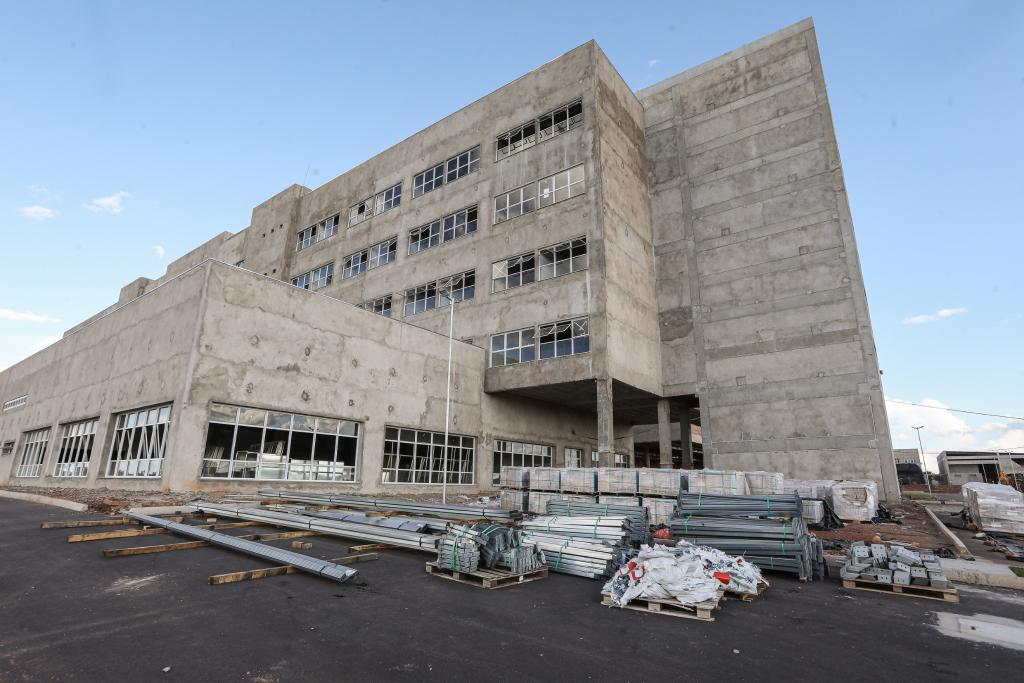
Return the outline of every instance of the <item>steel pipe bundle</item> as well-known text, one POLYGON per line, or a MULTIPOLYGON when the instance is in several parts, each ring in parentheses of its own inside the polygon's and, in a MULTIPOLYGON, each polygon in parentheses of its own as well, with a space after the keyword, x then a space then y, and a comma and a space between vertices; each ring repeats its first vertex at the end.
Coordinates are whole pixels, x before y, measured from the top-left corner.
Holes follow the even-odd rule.
POLYGON ((341 582, 347 581, 358 574, 357 570, 341 565, 287 550, 209 530, 129 511, 124 514, 128 517, 146 525, 164 528, 176 534, 205 541, 279 564, 289 565, 306 572, 341 582))
POLYGON ((326 504, 361 509, 387 510, 446 518, 511 520, 517 519, 522 515, 519 511, 471 505, 458 505, 394 499, 375 499, 349 495, 273 490, 260 490, 259 495, 266 497, 315 504, 326 504))
POLYGON ((677 516, 684 517, 688 515, 715 516, 737 516, 792 517, 801 515, 802 507, 799 497, 793 494, 751 496, 685 492, 680 492, 677 501, 677 516))
POLYGON ((388 517, 371 517, 362 513, 337 510, 310 510, 300 506, 288 505, 270 505, 263 508, 268 510, 298 514, 313 517, 392 528, 423 533, 431 531, 444 534, 448 529, 448 522, 441 520, 425 518, 415 518, 394 516, 388 517))
POLYGON ((549 570, 589 578, 607 577, 619 566, 625 554, 622 548, 602 542, 526 531, 524 535, 524 541, 535 544, 544 553, 544 561, 549 570))
POLYGON ((522 522, 523 531, 529 533, 543 533, 547 535, 603 541, 619 544, 628 543, 631 522, 628 517, 622 516, 596 517, 563 517, 545 516, 522 522))
POLYGON ((268 525, 316 531, 323 534, 432 552, 436 550, 440 536, 374 525, 314 517, 303 513, 283 512, 257 508, 238 508, 228 505, 207 503, 200 501, 189 505, 196 510, 221 517, 240 519, 260 522, 268 525))
POLYGON ((597 503, 578 503, 566 501, 549 501, 547 508, 547 515, 567 517, 585 516, 589 517, 598 516, 624 516, 630 519, 630 543, 642 543, 648 541, 650 524, 647 508, 640 506, 609 505, 597 503))

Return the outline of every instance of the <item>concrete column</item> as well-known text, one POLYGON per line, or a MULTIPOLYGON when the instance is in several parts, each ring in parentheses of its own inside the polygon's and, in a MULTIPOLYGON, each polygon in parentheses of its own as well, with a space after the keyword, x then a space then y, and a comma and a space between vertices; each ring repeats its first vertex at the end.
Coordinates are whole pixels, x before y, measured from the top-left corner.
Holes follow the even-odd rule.
POLYGON ((659 455, 661 468, 672 468, 672 441, 670 415, 670 403, 668 399, 664 398, 660 398, 657 403, 658 423, 659 455))
POLYGON ((684 469, 693 469, 693 445, 692 434, 690 426, 690 408, 685 402, 679 406, 680 412, 679 424, 681 437, 682 460, 681 467, 684 469))
POLYGON ((597 426, 599 466, 604 467, 614 466, 614 421, 613 402, 612 379, 596 379, 597 426))

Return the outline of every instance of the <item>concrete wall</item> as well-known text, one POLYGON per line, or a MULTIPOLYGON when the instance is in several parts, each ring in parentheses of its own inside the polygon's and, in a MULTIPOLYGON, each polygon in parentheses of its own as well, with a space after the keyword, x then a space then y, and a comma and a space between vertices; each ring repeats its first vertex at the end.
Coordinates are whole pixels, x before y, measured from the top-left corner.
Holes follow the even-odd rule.
POLYGON ((882 483, 888 496, 899 496, 864 287, 813 26, 807 20, 638 93, 645 108, 661 312, 666 393, 686 392, 695 386, 700 397, 706 463, 723 468, 779 470, 797 477, 867 477, 882 483))

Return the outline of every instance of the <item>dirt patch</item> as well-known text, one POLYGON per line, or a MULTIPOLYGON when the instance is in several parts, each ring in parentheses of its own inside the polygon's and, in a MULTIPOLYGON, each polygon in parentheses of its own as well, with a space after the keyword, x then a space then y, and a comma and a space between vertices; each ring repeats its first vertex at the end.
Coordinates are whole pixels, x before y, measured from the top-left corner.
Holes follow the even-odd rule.
POLYGON ((822 539, 845 542, 862 541, 869 542, 877 535, 884 541, 895 541, 912 544, 917 547, 925 549, 946 548, 953 548, 953 544, 944 537, 929 519, 925 510, 919 503, 903 503, 892 508, 893 514, 902 514, 902 524, 885 523, 881 524, 865 523, 848 523, 842 529, 823 531, 814 531, 815 536, 822 539))

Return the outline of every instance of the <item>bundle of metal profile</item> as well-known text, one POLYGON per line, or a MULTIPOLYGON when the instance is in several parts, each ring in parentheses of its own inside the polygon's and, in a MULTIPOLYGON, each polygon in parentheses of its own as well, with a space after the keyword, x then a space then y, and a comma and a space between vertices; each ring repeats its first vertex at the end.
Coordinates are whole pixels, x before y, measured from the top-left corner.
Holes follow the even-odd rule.
POLYGON ((511 548, 501 553, 497 566, 505 568, 514 573, 523 573, 532 571, 544 566, 544 553, 535 545, 530 543, 511 548))
POLYGON ((261 508, 238 508, 228 505, 207 503, 200 501, 189 505, 196 510, 221 517, 240 519, 260 522, 268 525, 316 531, 322 534, 433 552, 437 546, 439 536, 375 525, 315 517, 304 513, 274 511, 261 508))
POLYGON ((590 578, 608 577, 619 564, 623 555, 622 548, 605 542, 566 537, 539 532, 525 531, 524 542, 535 544, 543 553, 545 563, 550 570, 590 578))
POLYGON ((541 533, 552 536, 602 541, 618 544, 625 544, 630 540, 631 522, 629 518, 625 516, 565 517, 545 516, 522 522, 522 528, 526 533, 541 533))
POLYGON ((202 540, 279 564, 289 565, 306 572, 341 582, 347 581, 358 574, 357 570, 341 565, 287 550, 209 530, 129 511, 125 513, 128 517, 146 525, 165 528, 173 533, 188 537, 202 540))
POLYGON ((763 495, 755 496, 681 492, 677 498, 677 516, 695 515, 720 516, 796 517, 802 514, 802 504, 797 494, 763 495))
POLYGON ((362 513, 337 510, 310 510, 300 506, 286 505, 269 505, 264 508, 273 511, 286 512, 327 519, 379 526, 423 533, 429 531, 440 533, 445 533, 449 526, 447 522, 435 519, 402 517, 395 516, 389 517, 371 517, 362 513))
POLYGON ((547 514, 552 516, 567 517, 585 516, 589 517, 598 516, 624 516, 630 520, 629 535, 629 542, 637 544, 647 542, 649 538, 649 513, 647 508, 640 506, 628 506, 593 503, 579 503, 568 501, 548 501, 547 514))
POLYGON ((479 567, 481 558, 480 547, 474 539, 469 537, 460 535, 456 532, 442 537, 438 545, 437 565, 441 568, 464 572, 475 572, 479 567))
POLYGON ((445 504, 406 500, 388 499, 376 499, 337 494, 272 490, 262 490, 258 493, 265 498, 275 498, 303 503, 336 505, 349 508, 394 511, 445 518, 510 520, 521 518, 521 511, 481 506, 445 504))
POLYGON ((466 572, 475 571, 480 566, 491 568, 501 565, 516 572, 529 571, 542 565, 543 556, 532 543, 524 543, 521 532, 509 527, 493 524, 480 523, 470 527, 466 525, 451 529, 441 540, 438 547, 438 564, 443 568, 466 572))

